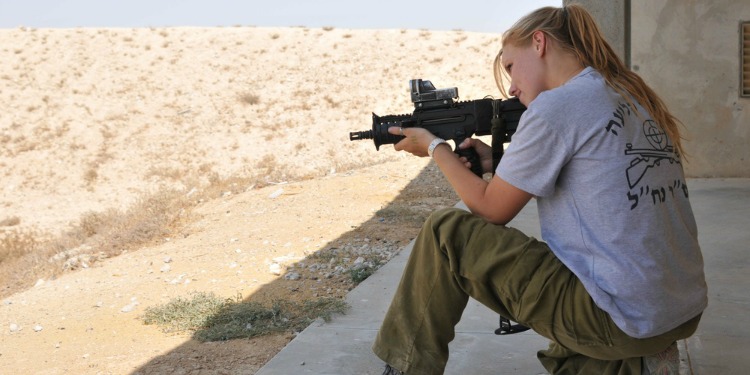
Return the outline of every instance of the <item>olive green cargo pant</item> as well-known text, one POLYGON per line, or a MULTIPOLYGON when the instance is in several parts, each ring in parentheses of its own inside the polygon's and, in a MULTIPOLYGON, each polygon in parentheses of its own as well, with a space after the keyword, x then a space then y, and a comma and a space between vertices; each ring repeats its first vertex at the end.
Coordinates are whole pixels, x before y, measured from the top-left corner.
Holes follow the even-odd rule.
MULTIPOLYGON (((665 334, 645 339, 632 338, 621 331, 604 311, 596 306, 576 276, 556 258, 546 244, 529 237, 515 229, 491 224, 465 211, 453 208, 438 211, 429 217, 416 240, 398 288, 373 346, 374 353, 387 363, 408 375, 442 374, 448 359, 448 345, 455 336, 454 331, 470 296, 503 316, 527 326, 551 341, 549 349, 536 353, 542 364, 552 374, 642 374, 642 357, 660 352, 677 340, 691 336, 696 329, 700 316, 665 334)), ((514 340, 513 335, 501 340, 514 340)))

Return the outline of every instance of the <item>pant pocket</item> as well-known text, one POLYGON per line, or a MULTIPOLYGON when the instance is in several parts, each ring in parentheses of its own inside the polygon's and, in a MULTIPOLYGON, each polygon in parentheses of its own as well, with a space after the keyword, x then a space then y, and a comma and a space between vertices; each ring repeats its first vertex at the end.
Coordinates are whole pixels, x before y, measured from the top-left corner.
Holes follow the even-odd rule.
POLYGON ((608 314, 596 306, 589 298, 589 301, 576 306, 576 310, 572 315, 571 325, 569 328, 572 332, 577 344, 583 346, 613 346, 613 340, 609 325, 610 318, 608 314))

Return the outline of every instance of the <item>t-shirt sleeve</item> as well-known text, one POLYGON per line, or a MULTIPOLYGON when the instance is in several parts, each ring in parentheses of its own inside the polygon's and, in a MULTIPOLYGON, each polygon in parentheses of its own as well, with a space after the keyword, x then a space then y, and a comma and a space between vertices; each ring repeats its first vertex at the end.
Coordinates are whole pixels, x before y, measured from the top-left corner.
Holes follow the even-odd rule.
POLYGON ((554 119, 544 118, 539 112, 530 107, 525 112, 515 133, 496 170, 496 175, 517 188, 539 197, 549 196, 554 193, 556 181, 564 165, 569 161, 573 154, 569 136, 565 138, 565 124, 555 123, 554 119))

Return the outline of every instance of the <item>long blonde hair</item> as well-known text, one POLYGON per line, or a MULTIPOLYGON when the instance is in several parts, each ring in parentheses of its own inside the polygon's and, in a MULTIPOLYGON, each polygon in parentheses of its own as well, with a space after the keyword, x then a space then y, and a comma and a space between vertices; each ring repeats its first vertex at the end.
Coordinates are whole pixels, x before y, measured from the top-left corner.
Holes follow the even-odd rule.
MULTIPOLYGON (((623 63, 603 36, 592 16, 581 6, 576 3, 559 8, 545 7, 534 11, 518 21, 502 35, 502 45, 512 45, 524 48, 531 44, 533 32, 542 31, 561 48, 573 54, 585 66, 591 66, 603 76, 607 83, 635 108, 631 100, 631 96, 648 112, 656 123, 661 125, 673 143, 677 153, 684 157, 680 132, 681 122, 669 112, 665 104, 653 90, 634 72, 623 63)), ((507 75, 501 63, 502 48, 494 61, 494 73, 496 82, 503 95, 507 95, 504 84, 507 75)))

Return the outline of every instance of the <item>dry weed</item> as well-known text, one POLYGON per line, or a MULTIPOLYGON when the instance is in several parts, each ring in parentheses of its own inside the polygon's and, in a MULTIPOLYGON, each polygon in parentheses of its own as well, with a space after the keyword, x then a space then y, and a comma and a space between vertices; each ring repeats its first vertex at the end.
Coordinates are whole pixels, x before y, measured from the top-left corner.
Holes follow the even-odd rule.
POLYGON ((4 229, 21 223, 17 216, 0 220, 0 284, 5 286, 0 292, 2 298, 30 287, 40 279, 53 278, 67 271, 90 266, 98 261, 132 251, 175 235, 189 220, 192 210, 203 202, 231 194, 236 194, 285 180, 284 166, 279 164, 273 155, 266 155, 257 163, 256 172, 249 177, 220 177, 208 163, 197 168, 200 174, 209 176, 209 181, 203 188, 197 188, 199 179, 182 170, 165 168, 150 170, 151 174, 180 180, 189 192, 173 190, 164 190, 140 197, 128 210, 111 209, 101 212, 87 212, 66 232, 56 236, 32 229, 18 228, 4 229))
POLYGON ((243 93, 245 94, 240 94, 239 97, 240 102, 246 105, 255 105, 260 103, 260 97, 257 95, 250 93, 243 93))
POLYGON ((163 191, 141 198, 127 212, 113 209, 102 212, 91 212, 84 214, 76 225, 69 231, 54 237, 49 234, 33 230, 21 229, 6 231, 0 235, 0 285, 6 285, 0 292, 1 298, 32 286, 38 280, 57 276, 67 269, 74 269, 78 266, 88 267, 90 263, 74 263, 73 267, 69 261, 72 257, 89 256, 85 259, 90 262, 118 255, 127 250, 134 250, 150 242, 161 239, 169 235, 182 224, 188 213, 190 204, 183 193, 172 191, 163 191), (86 254, 81 253, 73 249, 85 249, 86 254))
MULTIPOLYGON (((37 238, 38 237, 37 233, 26 230, 8 230, 0 234, 0 265, 10 260, 21 257, 30 251, 34 251, 38 245, 37 238)), ((5 226, 16 225, 11 223, 15 222, 17 224, 21 221, 17 218, 4 219, 3 222, 9 222, 10 225, 3 225, 5 226)))
POLYGON ((0 227, 6 227, 15 226, 20 224, 20 218, 16 216, 15 216, 1 220, 0 221, 0 227))
POLYGON ((147 324, 154 324, 160 326, 164 332, 194 331, 193 337, 199 341, 221 341, 239 338, 247 338, 265 335, 274 332, 301 331, 317 318, 322 318, 327 322, 335 313, 343 313, 349 308, 345 301, 335 298, 321 298, 299 302, 281 300, 275 301, 269 306, 256 302, 243 300, 241 296, 225 299, 210 293, 196 292, 188 298, 176 298, 163 305, 147 308, 141 319, 147 324))

